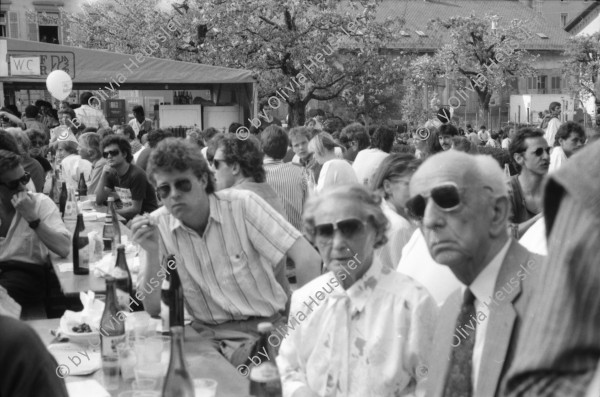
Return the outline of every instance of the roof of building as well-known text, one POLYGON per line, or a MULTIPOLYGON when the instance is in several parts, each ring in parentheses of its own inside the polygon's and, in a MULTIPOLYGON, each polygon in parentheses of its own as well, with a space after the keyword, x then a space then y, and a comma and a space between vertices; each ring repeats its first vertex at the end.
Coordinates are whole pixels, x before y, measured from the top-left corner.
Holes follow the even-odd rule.
POLYGON ((515 19, 524 20, 533 37, 526 39, 522 42, 522 48, 536 51, 545 50, 562 51, 571 36, 560 27, 547 21, 543 16, 520 2, 512 0, 383 0, 377 10, 377 20, 382 21, 389 17, 403 19, 405 23, 402 29, 410 36, 404 36, 395 44, 387 48, 412 49, 424 51, 434 50, 447 41, 447 36, 442 32, 438 32, 427 28, 429 21, 438 17, 448 18, 456 16, 466 17, 471 15, 483 17, 487 14, 498 16, 500 25, 515 19), (537 33, 547 36, 549 38, 541 38, 537 33), (420 35, 417 31, 423 32, 426 36, 420 35))
POLYGON ((566 25, 564 29, 568 32, 575 34, 579 33, 590 21, 595 16, 600 12, 600 2, 595 1, 590 4, 585 10, 574 18, 566 25), (591 18, 587 19, 589 15, 591 18))

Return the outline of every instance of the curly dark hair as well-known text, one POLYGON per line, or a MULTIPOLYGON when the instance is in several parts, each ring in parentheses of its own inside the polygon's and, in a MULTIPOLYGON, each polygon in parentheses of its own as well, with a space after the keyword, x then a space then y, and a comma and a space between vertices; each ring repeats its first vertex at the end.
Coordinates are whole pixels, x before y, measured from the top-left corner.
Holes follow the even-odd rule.
POLYGON ((212 173, 206 160, 197 146, 193 143, 185 140, 174 138, 166 138, 160 142, 156 148, 151 153, 148 164, 148 175, 152 183, 156 183, 154 178, 154 174, 159 171, 170 172, 176 171, 181 172, 191 170, 198 179, 202 179, 206 174, 207 182, 205 191, 208 195, 215 191, 215 181, 212 173))
POLYGON ((585 141, 586 136, 584 128, 578 123, 573 121, 567 121, 560 126, 556 133, 555 138, 554 146, 560 146, 559 138, 564 140, 568 139, 571 133, 576 133, 581 140, 585 141))
POLYGON ((147 141, 150 148, 156 148, 159 143, 160 142, 165 139, 173 137, 173 136, 172 132, 168 130, 156 129, 147 133, 147 141))
POLYGON ((129 163, 133 160, 133 156, 131 150, 131 146, 129 142, 125 136, 121 135, 115 135, 111 135, 107 136, 102 140, 101 145, 101 149, 103 152, 105 148, 110 145, 118 145, 119 149, 124 155, 127 162, 129 163))
POLYGON ((460 135, 458 130, 454 125, 450 124, 443 124, 439 127, 438 131, 438 135, 441 136, 448 135, 452 136, 456 136, 460 135))
POLYGON ((371 146, 379 149, 387 153, 390 153, 395 139, 395 131, 389 127, 379 126, 375 131, 372 137, 371 142, 371 146))
POLYGON ((368 148, 370 145, 370 139, 365 128, 365 126, 357 122, 350 124, 342 129, 342 134, 346 134, 349 137, 350 141, 356 141, 358 146, 358 151, 368 148))
POLYGON ((515 134, 511 142, 509 148, 509 152, 512 158, 515 153, 521 153, 527 151, 526 139, 533 138, 544 137, 545 132, 542 129, 533 127, 527 127, 519 129, 515 134))
POLYGON ((213 148, 215 153, 218 149, 222 150, 225 158, 225 162, 229 165, 238 163, 241 169, 243 177, 251 177, 255 183, 262 183, 266 181, 265 171, 263 165, 263 160, 264 154, 260 148, 260 144, 257 138, 251 135, 245 140, 238 139, 235 134, 228 134, 226 135, 221 135, 212 139, 209 145, 213 148))

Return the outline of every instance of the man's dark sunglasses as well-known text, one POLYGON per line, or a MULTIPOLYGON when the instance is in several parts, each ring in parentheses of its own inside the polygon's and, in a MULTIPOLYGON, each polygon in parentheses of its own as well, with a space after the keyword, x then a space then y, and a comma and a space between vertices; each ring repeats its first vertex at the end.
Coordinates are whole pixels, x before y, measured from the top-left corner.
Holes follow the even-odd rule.
POLYGON ((335 230, 339 230, 343 237, 348 239, 352 238, 362 231, 366 225, 367 222, 359 219, 353 218, 348 219, 340 220, 333 223, 326 223, 315 225, 314 229, 316 237, 322 239, 331 239, 333 236, 335 230))
POLYGON ((429 196, 417 195, 409 199, 406 203, 406 207, 409 215, 413 218, 419 221, 423 219, 427 203, 428 197, 431 197, 438 208, 445 212, 449 212, 458 208, 461 204, 460 193, 458 186, 452 182, 448 182, 431 189, 429 196))
MULTIPOLYGON (((174 185, 176 190, 186 193, 190 192, 192 188, 192 182, 188 179, 183 179, 175 181, 174 185)), ((163 184, 156 188, 157 193, 161 199, 165 199, 170 196, 171 190, 171 186, 167 184, 163 184)))
POLYGON ((103 153, 103 157, 107 159, 110 154, 112 158, 120 154, 120 150, 116 149, 117 150, 112 150, 104 151, 103 153))
POLYGON ((21 184, 25 185, 29 182, 31 178, 30 173, 26 172, 25 172, 23 176, 17 179, 4 183, 0 183, 1 184, 5 186, 10 190, 16 190, 21 184))
POLYGON ((545 148, 540 148, 536 149, 533 153, 534 154, 538 157, 540 157, 543 155, 544 151, 548 154, 550 154, 551 148, 549 147, 545 148))

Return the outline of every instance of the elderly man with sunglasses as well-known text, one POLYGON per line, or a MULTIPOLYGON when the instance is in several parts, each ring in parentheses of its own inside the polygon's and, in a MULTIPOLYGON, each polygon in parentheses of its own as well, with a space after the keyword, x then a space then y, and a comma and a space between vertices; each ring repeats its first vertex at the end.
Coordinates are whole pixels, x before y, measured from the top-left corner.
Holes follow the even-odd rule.
POLYGON ((542 262, 542 258, 528 251, 509 236, 507 226, 510 205, 508 193, 502 170, 492 157, 449 151, 430 157, 415 173, 410 183, 410 198, 406 204, 409 214, 418 221, 431 255, 435 261, 448 267, 463 285, 450 295, 441 309, 432 350, 428 396, 497 396, 501 382, 511 364, 517 342, 515 335, 523 321, 523 314, 529 305, 533 278, 529 276, 542 262))
MULTIPOLYGON (((134 218, 131 227, 134 239, 149 253, 148 257, 158 259, 147 263, 143 284, 147 283, 161 271, 159 259, 171 254, 175 255, 178 273, 182 282, 186 305, 194 320, 191 326, 214 342, 214 347, 235 365, 246 365, 253 345, 258 338, 257 324, 266 321, 276 323, 285 320, 287 297, 283 279, 278 279, 277 266, 287 254, 296 264, 298 281, 301 285, 318 276, 320 271, 320 256, 303 236, 263 199, 251 191, 231 189, 216 191, 214 177, 196 144, 187 141, 170 138, 161 142, 152 152, 149 163, 149 174, 155 183, 164 206, 151 214, 134 218)), ((160 307, 160 288, 143 289, 149 295, 143 299, 145 308, 150 314, 158 314, 160 307)))
POLYGON ((12 298, 23 307, 23 313, 26 314, 28 308, 40 303, 45 295, 44 265, 50 250, 64 258, 70 253, 70 234, 61 219, 60 213, 53 201, 42 193, 27 192, 26 185, 30 180, 30 175, 24 171, 20 156, 5 150, 0 150, 0 286, 4 287, 12 298))

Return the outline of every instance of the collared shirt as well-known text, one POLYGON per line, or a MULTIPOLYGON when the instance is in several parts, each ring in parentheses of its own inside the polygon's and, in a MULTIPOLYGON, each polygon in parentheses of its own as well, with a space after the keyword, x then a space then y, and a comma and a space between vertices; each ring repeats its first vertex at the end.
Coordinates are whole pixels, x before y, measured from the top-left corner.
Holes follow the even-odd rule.
POLYGON ((553 172, 557 170, 567 161, 567 157, 564 151, 561 146, 557 146, 552 149, 550 156, 550 163, 548 171, 549 173, 553 172))
POLYGON ((548 124, 548 126, 546 129, 545 134, 544 136, 547 142, 550 147, 553 147, 555 142, 555 137, 557 132, 560 127, 561 123, 559 119, 555 117, 553 117, 548 124))
POLYGON ((141 139, 141 136, 148 132, 152 129, 152 122, 151 120, 146 118, 142 123, 139 123, 136 118, 133 118, 128 124, 132 127, 135 133, 137 138, 141 139), (142 133, 140 136, 140 131, 142 131, 142 133))
POLYGON ((97 109, 85 104, 74 110, 78 123, 86 126, 84 127, 93 127, 97 128, 106 127, 110 127, 101 109, 97 109))
MULTIPOLYGON (((490 304, 495 293, 495 284, 503 262, 510 246, 512 240, 508 239, 506 243, 496 255, 480 273, 471 284, 469 288, 475 297, 475 308, 478 314, 481 312, 485 314, 485 319, 489 318, 489 307, 485 303, 490 304)), ((473 366, 472 368, 473 390, 477 389, 478 374, 482 358, 485 342, 488 321, 483 320, 477 323, 475 343, 473 353, 473 366)), ((464 285, 462 288, 463 296, 466 289, 464 285)))
MULTIPOLYGON (((272 335, 279 336, 282 341, 277 362, 282 380, 283 396, 289 397, 302 386, 308 386, 316 395, 328 397, 334 396, 379 397, 412 395, 420 382, 427 374, 426 356, 431 345, 437 318, 437 309, 433 300, 423 287, 410 278, 390 270, 375 259, 371 266, 363 276, 347 290, 343 289, 335 275, 331 271, 305 285, 293 294, 289 321, 287 325, 274 331, 272 335)), ((346 279, 342 270, 338 270, 338 278, 346 279)))
MULTIPOLYGON (((0 262, 7 261, 17 261, 42 265, 46 262, 49 250, 39 238, 34 229, 30 228, 28 223, 17 210, 14 216, 12 222, 5 238, 0 238, 0 262)), ((35 203, 35 212, 43 224, 65 236, 70 237, 70 233, 63 222, 59 211, 55 203, 47 196, 42 193, 30 193, 35 203)))
POLYGON ((275 160, 265 156, 264 163, 264 168, 266 172, 266 178, 267 182, 275 190, 282 202, 286 212, 288 221, 299 230, 302 230, 303 225, 302 220, 302 214, 304 206, 308 193, 308 187, 307 182, 302 173, 302 169, 290 163, 285 163, 281 160, 275 160))
POLYGON ((235 320, 244 320, 254 316, 269 317, 284 310, 287 299, 285 291, 275 278, 274 270, 294 243, 300 238, 301 234, 268 204, 253 192, 243 190, 227 189, 209 195, 210 215, 203 237, 168 213, 165 206, 152 213, 152 217, 156 219, 160 234, 159 255, 174 254, 180 269, 186 304, 190 313, 195 319, 208 324, 218 324, 235 320))

